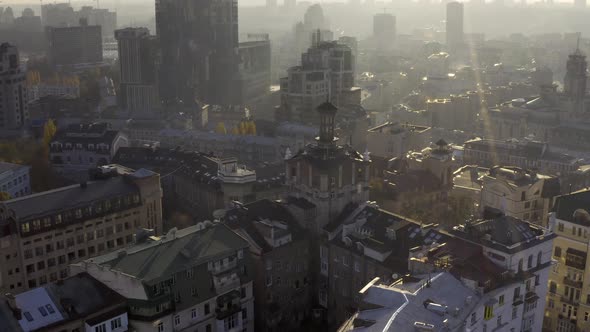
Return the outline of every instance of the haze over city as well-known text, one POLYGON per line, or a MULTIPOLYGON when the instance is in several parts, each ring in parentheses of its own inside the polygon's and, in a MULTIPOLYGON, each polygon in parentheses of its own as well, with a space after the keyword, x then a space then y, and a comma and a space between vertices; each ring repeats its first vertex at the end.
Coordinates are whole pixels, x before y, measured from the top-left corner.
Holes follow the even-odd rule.
POLYGON ((267 332, 286 331, 370 332, 567 332, 590 331, 590 89, 587 56, 590 52, 590 11, 586 0, 566 2, 498 0, 442 1, 154 0, 78 0, 64 2, 5 0, 0 5, 0 332, 267 332))

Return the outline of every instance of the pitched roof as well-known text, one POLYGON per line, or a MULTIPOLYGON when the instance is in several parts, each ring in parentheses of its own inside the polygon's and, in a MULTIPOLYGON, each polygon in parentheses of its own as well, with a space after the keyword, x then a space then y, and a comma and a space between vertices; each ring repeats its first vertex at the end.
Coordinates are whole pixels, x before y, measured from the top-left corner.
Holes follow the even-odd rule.
POLYGON ((187 265, 197 265, 238 250, 248 247, 248 242, 231 230, 224 224, 217 224, 200 230, 198 226, 193 226, 180 230, 171 230, 162 238, 153 242, 140 244, 108 254, 87 260, 102 265, 109 265, 111 270, 116 270, 146 281, 155 280, 163 276, 168 276, 178 271, 185 269, 187 265))
POLYGON ((18 221, 28 220, 33 218, 37 218, 55 213, 55 212, 87 205, 93 202, 128 194, 139 192, 138 187, 123 176, 119 176, 101 180, 88 182, 85 188, 78 184, 13 199, 3 202, 6 207, 14 212, 18 221))

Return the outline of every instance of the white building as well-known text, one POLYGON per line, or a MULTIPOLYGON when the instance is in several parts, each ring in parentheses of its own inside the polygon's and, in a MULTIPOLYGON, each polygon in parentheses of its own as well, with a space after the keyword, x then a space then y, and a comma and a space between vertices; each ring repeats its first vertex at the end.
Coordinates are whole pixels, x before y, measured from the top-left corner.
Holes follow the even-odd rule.
POLYGON ((434 243, 411 250, 409 262, 410 275, 401 278, 390 286, 376 285, 377 279, 360 291, 359 311, 341 327, 340 331, 507 331, 535 332, 541 331, 544 314, 544 300, 547 293, 548 276, 552 265, 551 254, 554 233, 529 223, 509 217, 502 217, 491 220, 484 220, 456 227, 448 231, 440 231, 446 237, 440 240, 441 244, 434 243))
POLYGON ((13 198, 20 197, 31 193, 30 174, 30 166, 1 162, 0 163, 0 192, 8 193, 13 198))

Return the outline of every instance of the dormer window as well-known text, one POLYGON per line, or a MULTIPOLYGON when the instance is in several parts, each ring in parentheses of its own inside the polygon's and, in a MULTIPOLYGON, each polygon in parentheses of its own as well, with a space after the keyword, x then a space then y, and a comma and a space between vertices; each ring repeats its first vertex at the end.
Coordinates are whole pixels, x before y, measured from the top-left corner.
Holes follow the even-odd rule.
POLYGON ((94 144, 88 144, 88 150, 94 150, 94 144))

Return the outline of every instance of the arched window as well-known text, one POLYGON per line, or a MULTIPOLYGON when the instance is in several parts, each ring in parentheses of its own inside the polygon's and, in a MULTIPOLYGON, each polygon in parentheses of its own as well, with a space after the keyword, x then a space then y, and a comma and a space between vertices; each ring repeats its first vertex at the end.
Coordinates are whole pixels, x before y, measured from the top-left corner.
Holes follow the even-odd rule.
POLYGON ((533 262, 533 255, 529 255, 527 265, 527 269, 528 269, 532 268, 533 262))

